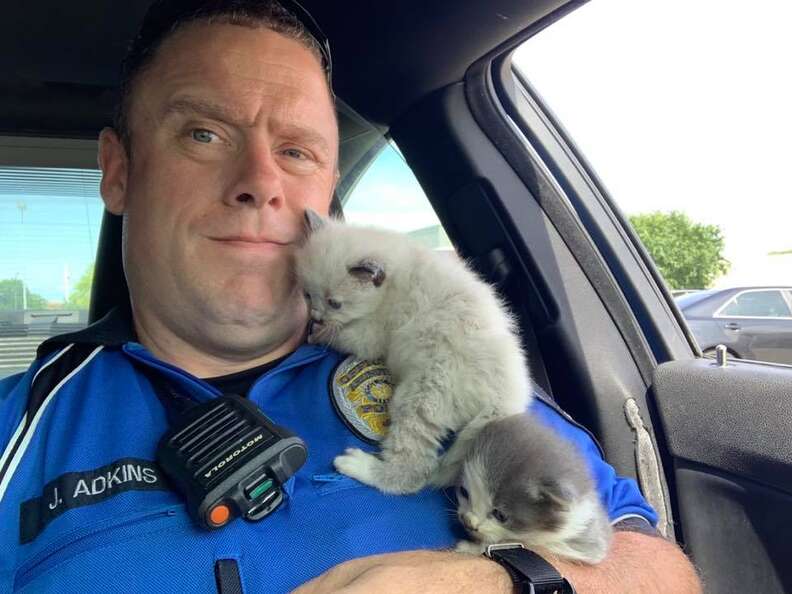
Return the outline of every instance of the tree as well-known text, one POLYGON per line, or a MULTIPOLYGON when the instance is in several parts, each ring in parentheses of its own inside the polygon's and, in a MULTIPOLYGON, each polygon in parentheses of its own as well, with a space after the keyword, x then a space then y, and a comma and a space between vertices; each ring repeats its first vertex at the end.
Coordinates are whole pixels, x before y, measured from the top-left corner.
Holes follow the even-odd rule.
POLYGON ((692 288, 707 288, 719 276, 728 271, 730 264, 723 256, 724 240, 721 230, 717 225, 707 225, 693 222, 687 215, 678 211, 668 213, 658 212, 634 215, 629 218, 638 235, 650 254, 668 285, 673 289, 692 288))
POLYGON ((91 287, 93 283, 94 267, 94 263, 91 263, 75 285, 68 298, 66 305, 70 307, 82 309, 88 309, 90 302, 91 287))
MULTIPOLYGON (((22 310, 25 302, 23 298, 23 289, 24 287, 22 279, 6 279, 0 280, 0 310, 4 311, 15 310, 22 310)), ((27 309, 44 309, 46 306, 46 299, 40 295, 27 290, 26 301, 27 305, 27 309)))

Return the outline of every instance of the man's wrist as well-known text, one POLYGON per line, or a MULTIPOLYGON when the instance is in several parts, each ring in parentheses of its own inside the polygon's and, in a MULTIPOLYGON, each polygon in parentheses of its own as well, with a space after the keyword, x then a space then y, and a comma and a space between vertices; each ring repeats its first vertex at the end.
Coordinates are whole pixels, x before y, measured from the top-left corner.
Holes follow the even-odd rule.
POLYGON ((481 576, 483 583, 490 584, 491 590, 488 591, 504 594, 519 594, 519 592, 506 568, 494 561, 482 555, 472 558, 472 562, 480 565, 481 569, 476 568, 476 574, 481 576))
POLYGON ((511 591, 520 594, 527 592, 550 592, 566 594, 575 594, 575 589, 553 560, 539 554, 518 543, 493 545, 485 551, 484 557, 501 566, 509 577, 512 583, 511 591))

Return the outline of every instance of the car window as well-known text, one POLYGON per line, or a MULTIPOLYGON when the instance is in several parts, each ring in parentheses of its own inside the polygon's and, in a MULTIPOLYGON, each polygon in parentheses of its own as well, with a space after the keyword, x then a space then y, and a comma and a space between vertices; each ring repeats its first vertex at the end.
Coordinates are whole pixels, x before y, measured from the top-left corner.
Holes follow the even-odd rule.
POLYGON ((0 378, 26 369, 35 356, 36 348, 46 337, 84 327, 87 323, 90 294, 98 236, 104 208, 99 195, 99 171, 90 169, 0 166, 0 378))
MULTIPOLYGON (((748 12, 740 4, 705 1, 635 2, 628 0, 587 3, 523 43, 513 55, 513 65, 589 163, 610 200, 624 213, 673 294, 702 289, 741 289, 789 285, 792 275, 791 201, 784 198, 792 189, 792 179, 787 175, 788 139, 792 134, 792 78, 777 74, 788 70, 787 56, 792 55, 792 38, 786 30, 792 19, 792 3, 757 0, 748 12)), ((723 340, 735 355, 760 359, 771 349, 750 349, 751 339, 745 329, 718 338, 701 324, 689 324, 692 332, 705 352, 723 340)), ((783 312, 788 309, 780 294, 746 296, 739 310, 783 312)), ((762 339, 779 341, 772 352, 786 353, 775 362, 792 361, 792 340, 788 333, 762 339)))
POLYGON ((766 317, 775 318, 792 316, 789 305, 782 295, 781 290, 769 290, 767 291, 753 291, 740 294, 733 298, 720 312, 720 316, 761 317, 766 317))
POLYGON ((350 193, 342 200, 345 219, 352 223, 376 226, 405 233, 416 241, 436 250, 453 250, 452 245, 422 188, 394 143, 388 141, 373 159, 350 193))

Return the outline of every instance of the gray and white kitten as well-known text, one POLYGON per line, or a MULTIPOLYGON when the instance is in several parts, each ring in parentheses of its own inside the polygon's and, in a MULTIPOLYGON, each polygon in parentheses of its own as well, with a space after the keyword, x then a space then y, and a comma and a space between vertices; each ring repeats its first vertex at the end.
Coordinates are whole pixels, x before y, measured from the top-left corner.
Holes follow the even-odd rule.
POLYGON ((389 403, 390 424, 378 456, 352 447, 333 461, 340 472, 383 491, 396 494, 416 492, 428 484, 447 485, 457 476, 469 444, 489 421, 525 411, 531 397, 529 373, 513 320, 491 286, 479 279, 455 254, 440 254, 410 241, 404 234, 351 225, 306 211, 309 233, 296 255, 296 274, 308 298, 312 327, 308 342, 326 344, 365 360, 382 360, 394 379, 394 391, 389 403), (440 462, 441 441, 453 432, 457 437, 440 462))
POLYGON ((475 542, 463 541, 456 546, 459 552, 482 553, 490 543, 521 542, 530 550, 554 554, 570 560, 591 564, 598 563, 606 556, 612 535, 612 529, 606 512, 600 500, 589 470, 580 454, 573 445, 529 414, 521 414, 491 422, 477 436, 464 463, 457 487, 458 517, 475 542))

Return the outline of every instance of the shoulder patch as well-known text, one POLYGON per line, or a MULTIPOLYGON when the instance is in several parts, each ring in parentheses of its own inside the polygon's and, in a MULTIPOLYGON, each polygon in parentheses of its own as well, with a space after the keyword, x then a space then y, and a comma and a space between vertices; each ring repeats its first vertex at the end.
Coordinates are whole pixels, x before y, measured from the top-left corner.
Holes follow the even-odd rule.
POLYGON ((367 443, 375 444, 382 440, 387 431, 389 421, 388 410, 388 403, 393 391, 393 384, 390 372, 382 363, 366 361, 349 356, 340 363, 331 377, 329 389, 331 399, 338 415, 355 435, 367 443))

